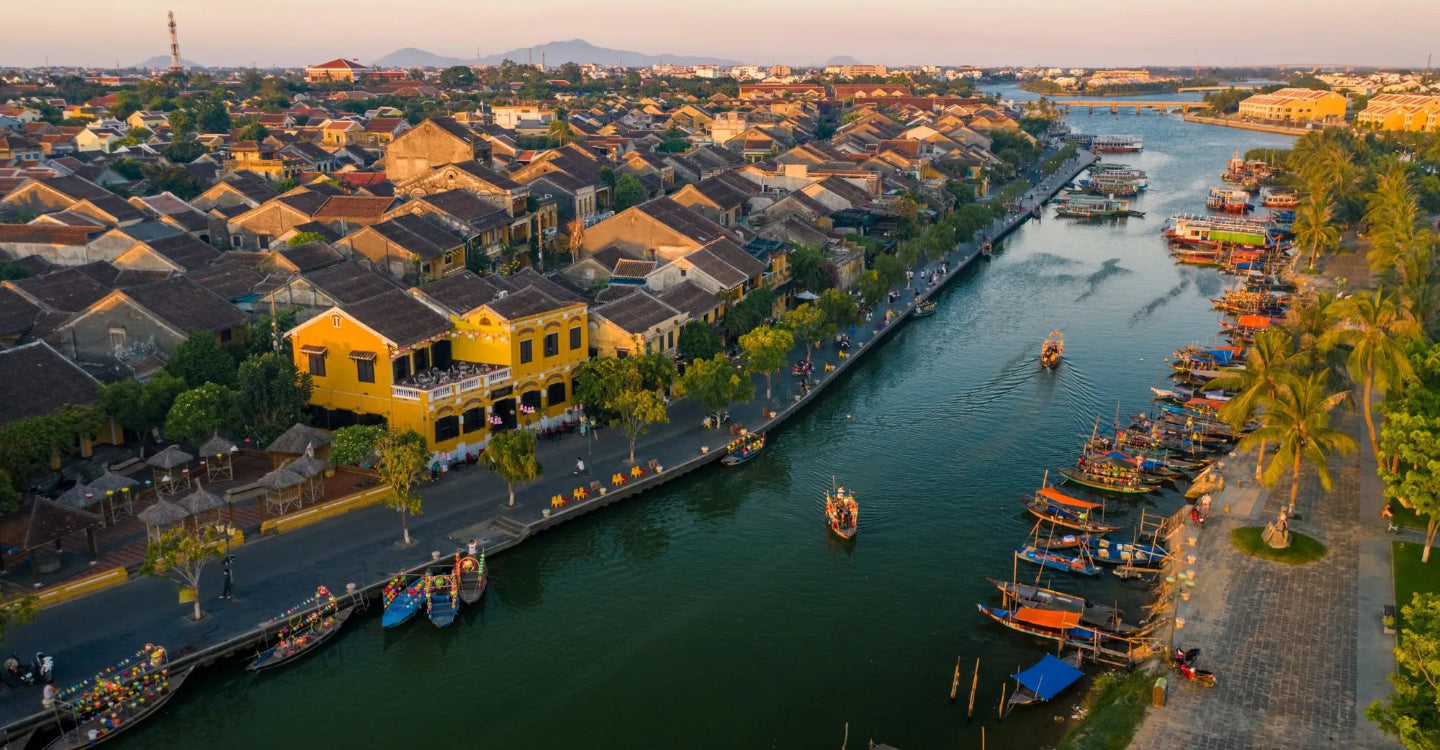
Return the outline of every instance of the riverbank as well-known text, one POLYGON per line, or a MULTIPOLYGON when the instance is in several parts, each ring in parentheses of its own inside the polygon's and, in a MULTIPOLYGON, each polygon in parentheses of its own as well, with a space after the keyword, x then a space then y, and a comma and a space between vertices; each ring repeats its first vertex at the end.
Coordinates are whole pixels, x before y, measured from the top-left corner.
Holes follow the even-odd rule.
POLYGON ((1285 135, 1299 136, 1311 131, 1305 128, 1263 124, 1230 119, 1200 116, 1187 114, 1183 116, 1185 122, 1285 135))
MULTIPOLYGON (((237 600, 217 604, 207 597, 205 604, 212 616, 198 624, 185 621, 170 583, 149 578, 52 610, 39 624, 17 631, 11 642, 22 652, 32 647, 54 652, 56 642, 77 644, 62 651, 58 673, 64 683, 93 672, 106 656, 145 640, 164 643, 177 658, 206 664, 229 654, 246 654, 245 637, 255 635, 255 624, 307 596, 318 581, 339 592, 354 580, 358 598, 401 569, 424 564, 432 550, 447 554, 457 544, 474 537, 494 555, 566 520, 659 486, 717 459, 729 435, 697 428, 704 409, 685 400, 672 404, 670 425, 659 425, 641 440, 637 455, 643 465, 655 458, 665 469, 658 475, 613 489, 608 477, 625 468, 626 442, 616 431, 603 430, 598 438, 573 437, 540 444, 541 462, 556 472, 522 488, 519 504, 504 508, 505 488, 493 475, 466 469, 425 490, 425 512, 410 525, 418 543, 405 549, 394 544, 400 529, 395 514, 381 507, 364 508, 304 529, 247 544, 236 565, 237 600), (575 487, 598 479, 610 490, 589 502, 551 509, 548 498, 556 493, 568 497, 575 487), (578 455, 585 457, 591 476, 581 478, 565 473, 578 455)), ((816 351, 816 373, 823 384, 800 402, 789 397, 795 381, 785 374, 776 377, 776 417, 762 417, 760 402, 731 410, 737 419, 757 431, 773 429, 803 410, 857 361, 901 327, 892 324, 876 332, 869 323, 855 334, 855 357, 840 360, 832 350, 816 351), (832 364, 836 370, 825 374, 823 364, 832 364)), ((946 282, 974 274, 961 268, 977 259, 974 243, 956 248, 946 282)), ((1035 190, 1035 195, 1051 195, 1084 166, 1079 159, 1035 190)), ((1 700, 28 713, 38 702, 38 693, 10 691, 1 700)), ((1025 212, 992 224, 991 236, 1004 236, 1029 216, 1025 212)), ((202 592, 218 593, 218 571, 202 583, 202 592)), ((907 296, 902 303, 879 308, 905 314, 914 302, 907 296)), ((921 291, 924 300, 939 292, 943 284, 921 291)), ((506 588, 498 580, 495 594, 506 596, 506 588)))

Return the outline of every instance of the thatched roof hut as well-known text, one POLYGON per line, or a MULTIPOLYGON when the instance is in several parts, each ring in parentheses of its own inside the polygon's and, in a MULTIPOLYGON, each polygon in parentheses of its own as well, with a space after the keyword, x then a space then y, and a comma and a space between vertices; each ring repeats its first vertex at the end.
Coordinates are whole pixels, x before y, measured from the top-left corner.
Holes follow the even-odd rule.
POLYGON ((125 489, 133 489, 139 485, 138 481, 130 477, 107 470, 106 472, 91 482, 89 486, 97 495, 102 495, 108 491, 119 492, 125 489))
POLYGON ((203 443, 198 449, 199 455, 203 457, 226 456, 238 450, 236 444, 229 440, 218 435, 217 433, 203 443))
POLYGON ((179 501, 179 505, 191 515, 200 515, 218 510, 225 507, 225 501, 216 494, 197 486, 195 491, 179 501))
POLYGON ((137 517, 148 526, 163 528, 183 522, 190 514, 187 509, 177 504, 161 499, 138 513, 137 517))
POLYGON ((58 497, 55 502, 70 508, 79 509, 88 509, 101 502, 104 496, 104 491, 97 492, 90 486, 77 482, 73 487, 67 490, 58 497))
POLYGON ((303 455, 302 456, 284 467, 308 479, 322 474, 326 467, 325 462, 313 456, 303 455))
POLYGON ((171 445, 162 451, 152 456, 145 462, 150 466, 167 471, 186 466, 194 460, 194 456, 185 452, 175 445, 171 445))
POLYGON ((266 474, 259 480, 259 484, 266 489, 272 491, 279 491, 295 487, 305 482, 306 478, 286 466, 272 471, 266 474))
POLYGON ((330 445, 332 438, 329 432, 297 423, 287 430, 267 447, 266 452, 290 455, 299 455, 304 454, 309 450, 319 453, 330 445))

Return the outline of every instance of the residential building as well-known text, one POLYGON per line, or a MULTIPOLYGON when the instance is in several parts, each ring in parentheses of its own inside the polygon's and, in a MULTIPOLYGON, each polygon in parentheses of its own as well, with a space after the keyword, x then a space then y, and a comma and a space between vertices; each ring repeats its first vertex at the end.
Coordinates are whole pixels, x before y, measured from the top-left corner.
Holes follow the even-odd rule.
POLYGON ((395 137, 386 148, 385 167, 387 176, 399 189, 403 182, 440 166, 465 162, 479 162, 480 166, 488 167, 491 159, 491 148, 489 142, 467 127, 448 117, 428 119, 395 137))
POLYGON ((307 82, 314 83, 337 82, 356 82, 373 72, 371 67, 363 65, 356 60, 347 60, 340 57, 332 61, 305 67, 305 75, 307 82))
MULTIPOLYGON (((100 382, 42 340, 0 350, 0 425, 26 418, 51 414, 66 406, 99 406, 101 402, 100 382)), ((94 444, 121 445, 124 434, 113 417, 109 417, 101 430, 95 435, 82 434, 78 436, 80 455, 89 458, 94 444)), ((53 468, 59 468, 60 455, 52 455, 53 468)))
POLYGON ((1347 100, 1345 96, 1331 91, 1300 88, 1285 88, 1268 94, 1256 94, 1242 100, 1239 106, 1239 113, 1242 117, 1260 120, 1306 123, 1313 122, 1338 122, 1344 119, 1347 100))
POLYGON ((412 283, 422 283, 436 280, 465 271, 466 261, 466 238, 446 228, 440 221, 414 214, 401 214, 346 235, 338 244, 354 253, 365 258, 394 277, 412 283))
POLYGON ((1358 113, 1355 118, 1357 126, 1381 130, 1427 132, 1435 132, 1440 124, 1440 96, 1409 94, 1378 94, 1369 99, 1366 109, 1358 113))
POLYGON ((674 352, 681 327, 691 319, 686 313, 661 300, 644 289, 640 289, 615 300, 607 302, 591 310, 589 324, 592 355, 603 357, 627 357, 631 355, 674 352))

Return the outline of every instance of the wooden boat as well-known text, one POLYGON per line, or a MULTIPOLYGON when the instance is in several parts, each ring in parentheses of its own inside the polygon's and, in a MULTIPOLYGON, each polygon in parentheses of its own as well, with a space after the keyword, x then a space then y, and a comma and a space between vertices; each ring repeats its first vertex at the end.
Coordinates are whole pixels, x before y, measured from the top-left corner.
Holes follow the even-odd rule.
POLYGON ((488 569, 485 562, 485 556, 482 551, 478 559, 474 557, 464 557, 460 559, 460 585, 459 596, 462 603, 467 604, 472 604, 478 601, 483 594, 488 582, 488 569))
POLYGON ((450 565, 433 567, 430 572, 425 594, 425 600, 427 615, 432 623, 438 627, 445 627, 453 623, 458 611, 459 600, 458 596, 459 590, 460 564, 458 558, 450 565))
POLYGON ((1249 192, 1242 188, 1233 188, 1211 187, 1206 200, 1207 208, 1228 213, 1242 214, 1251 211, 1254 207, 1250 200, 1249 192))
POLYGON ((1038 662, 1029 668, 1012 676, 1017 682, 1017 688, 1007 702, 1006 713, 1018 706, 1049 701, 1085 675, 1079 668, 1081 657, 1079 649, 1062 659, 1048 653, 1038 662))
POLYGON ((746 462, 758 455, 765 445, 765 435, 761 433, 750 433, 727 444, 727 453, 721 460, 722 465, 729 466, 735 466, 746 462))
POLYGON ((1091 517, 1091 513, 1097 509, 1103 509, 1103 505, 1078 499, 1062 493, 1050 486, 1043 486, 1031 497, 1023 502, 1029 512, 1039 518, 1065 528, 1092 534, 1102 534, 1121 529, 1120 525, 1104 523, 1091 517))
POLYGON ((1019 606, 1014 608, 992 607, 981 604, 977 607, 982 614, 1012 630, 1043 638, 1060 641, 1067 644, 1094 644, 1104 638, 1103 634, 1079 625, 1079 613, 1019 606))
POLYGON ((1041 549, 1033 544, 1027 544, 1015 550, 1016 559, 1038 564, 1046 568, 1085 575, 1098 575, 1098 568, 1086 559, 1087 554, 1082 547, 1081 556, 1071 556, 1048 550, 1041 549))
POLYGON ((857 532, 858 524, 858 506, 853 493, 840 486, 826 492, 826 515, 828 524, 831 531, 842 538, 847 540, 852 539, 857 532))
POLYGON ((1131 464, 1108 457, 1090 460, 1082 456, 1075 467, 1060 469, 1059 473, 1068 480, 1089 488, 1125 494, 1143 494, 1159 489, 1158 483, 1144 481, 1138 469, 1131 464))
POLYGON ((1122 620, 1123 612, 1117 607, 1098 603, 1083 597, 1041 587, 988 578, 989 582, 1000 590, 1007 607, 1025 607, 1074 612, 1080 615, 1079 624, 1107 633, 1123 637, 1136 633, 1140 629, 1122 620))
POLYGON ((1124 201, 1105 198, 1096 198, 1080 197, 1067 200, 1056 207, 1056 215, 1060 217, 1075 218, 1086 220, 1112 218, 1143 217, 1145 213, 1131 209, 1128 201, 1124 201))
POLYGON ((1298 194, 1290 192, 1279 192, 1273 191, 1262 198, 1262 205, 1266 207, 1279 208, 1293 208, 1298 206, 1300 201, 1298 194))
POLYGON ((106 681, 103 687, 97 684, 93 696, 86 701, 87 708, 77 710, 82 719, 78 725, 45 746, 45 750, 81 750, 108 740, 131 728, 158 712, 173 697, 193 671, 195 667, 188 667, 172 675, 167 668, 161 667, 144 672, 129 680, 106 681))
POLYGON ((302 603, 293 611, 297 612, 284 628, 277 631, 279 639, 275 646, 257 656, 247 670, 258 671, 279 667, 312 652, 335 635, 354 612, 354 605, 340 608, 336 598, 322 585, 317 590, 316 595, 302 603))
POLYGON ((385 606, 382 618, 382 627, 387 628, 399 626, 413 617, 426 602, 426 593, 428 589, 428 575, 422 575, 407 585, 402 574, 391 581, 385 588, 382 600, 385 606))
POLYGON ((928 300, 922 302, 916 306, 912 313, 912 317, 927 317, 935 314, 938 310, 938 303, 928 300))
POLYGON ((1097 562, 1144 567, 1159 565, 1168 557, 1164 549, 1155 545, 1132 542, 1116 542, 1108 539, 1090 538, 1088 544, 1089 557, 1097 562))
POLYGON ((1048 369, 1053 369, 1060 363, 1064 348, 1064 341, 1063 334, 1059 331, 1052 331, 1047 339, 1043 342, 1040 361, 1043 368, 1048 369))

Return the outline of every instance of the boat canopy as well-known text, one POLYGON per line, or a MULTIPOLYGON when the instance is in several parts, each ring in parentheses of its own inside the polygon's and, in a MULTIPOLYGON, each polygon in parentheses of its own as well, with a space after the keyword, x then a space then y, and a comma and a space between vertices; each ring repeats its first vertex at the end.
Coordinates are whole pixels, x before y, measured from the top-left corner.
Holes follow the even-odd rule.
POLYGON ((1080 620, 1080 612, 1020 607, 1014 611, 1014 619, 1022 623, 1038 627, 1056 630, 1062 630, 1076 627, 1080 620))
POLYGON ((1227 406, 1227 402, 1209 398, 1193 398, 1186 402, 1185 406, 1192 410, 1203 409, 1220 410, 1227 406))
POLYGON ((1013 676, 1019 684, 1028 689, 1042 700, 1049 700, 1082 677, 1082 671, 1051 654, 1046 654, 1037 664, 1013 676))
POLYGON ((1082 509, 1092 509, 1101 507, 1101 505, 1096 503, 1092 503, 1069 496, 1049 486, 1040 489, 1038 494, 1046 499, 1059 504, 1082 509))
POLYGON ((1238 317, 1238 326, 1245 328, 1263 329, 1269 327, 1271 320, 1269 317, 1260 315, 1246 315, 1238 317))
POLYGON ((1212 360, 1221 365, 1229 365, 1233 359, 1241 354, 1243 350, 1241 347, 1214 347, 1205 350, 1202 354, 1196 355, 1199 358, 1203 358, 1212 360))

